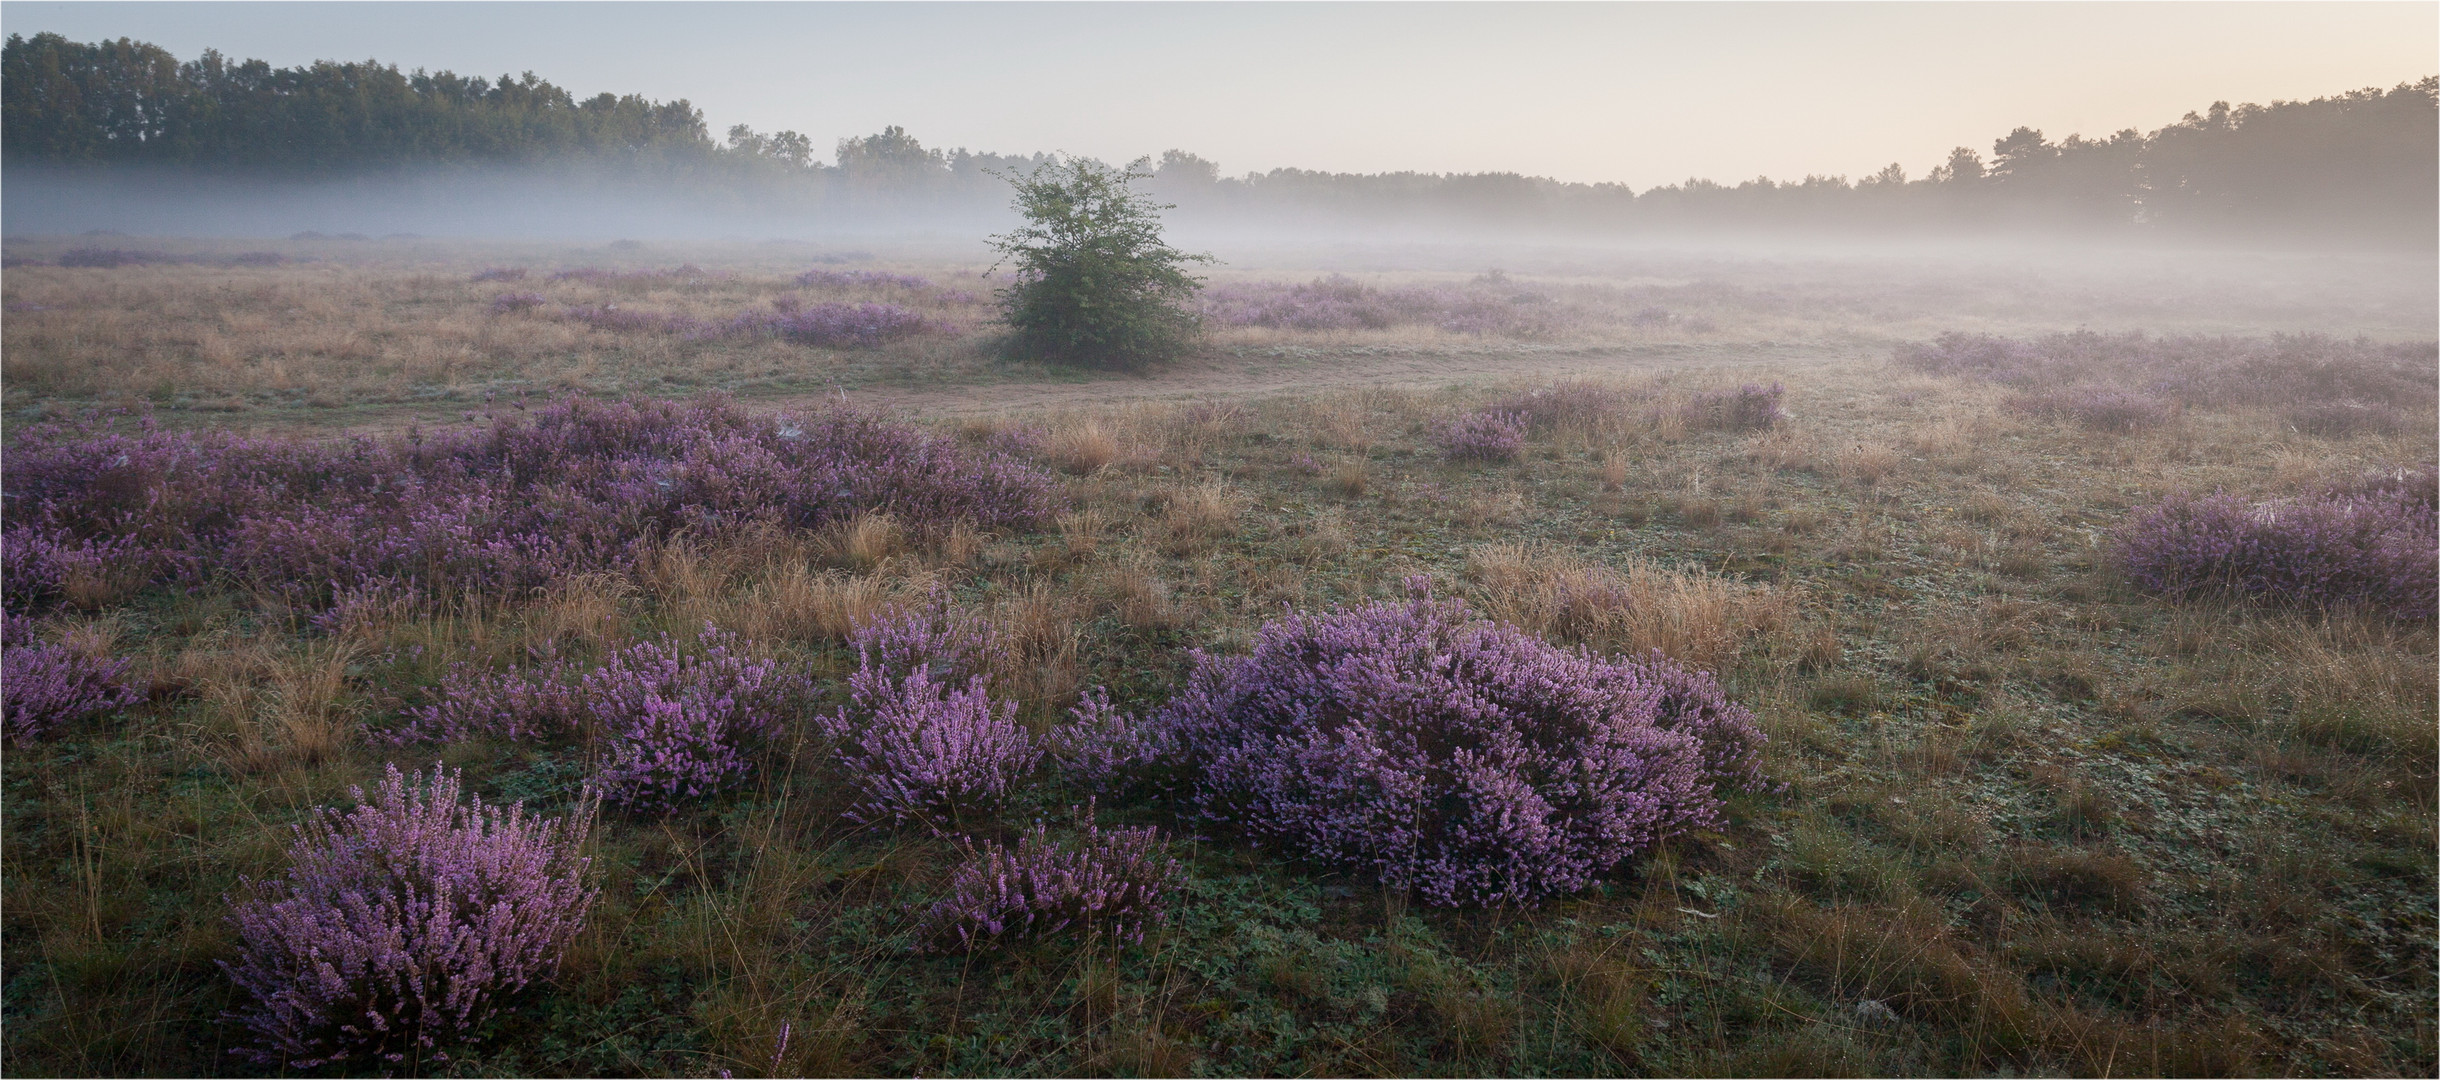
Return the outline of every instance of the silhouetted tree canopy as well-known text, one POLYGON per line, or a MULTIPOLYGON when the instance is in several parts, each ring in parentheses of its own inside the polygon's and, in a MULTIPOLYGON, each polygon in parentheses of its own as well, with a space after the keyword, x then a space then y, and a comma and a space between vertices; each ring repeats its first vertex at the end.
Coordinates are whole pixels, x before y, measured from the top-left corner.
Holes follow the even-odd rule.
MULTIPOLYGON (((1150 184, 1186 218, 1304 219, 1582 231, 1987 229, 2251 236, 2432 246, 2440 220, 2440 77, 2298 102, 2213 106, 2156 130, 2053 140, 2024 126, 1994 141, 1989 156, 1963 146, 1918 180, 1896 164, 1853 182, 1838 175, 1724 184, 1699 178, 1643 191, 1512 174, 1330 173, 1287 168, 1226 178, 1215 163, 1179 149, 1162 154, 1150 184)), ((680 172, 701 183, 725 178, 786 204, 917 205, 941 199, 972 206, 997 199, 996 173, 1037 170, 1052 158, 927 148, 900 127, 837 142, 831 164, 816 158, 813 138, 790 130, 766 135, 739 124, 716 144, 693 105, 605 93, 581 100, 532 74, 488 80, 358 61, 276 69, 259 60, 235 63, 212 51, 184 64, 159 47, 126 39, 85 44, 50 34, 8 37, 0 64, 0 142, 9 163, 111 168, 138 164, 299 175, 436 165, 595 162, 680 172)))

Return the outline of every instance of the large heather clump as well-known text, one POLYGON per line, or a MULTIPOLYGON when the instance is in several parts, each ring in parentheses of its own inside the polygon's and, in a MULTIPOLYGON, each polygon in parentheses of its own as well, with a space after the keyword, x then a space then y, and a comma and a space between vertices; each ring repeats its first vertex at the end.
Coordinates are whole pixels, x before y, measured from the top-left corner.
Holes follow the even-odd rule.
POLYGON ((1164 920, 1166 899, 1177 890, 1182 873, 1157 830, 1151 828, 1102 830, 1088 818, 1073 839, 1053 840, 1039 822, 1011 848, 991 841, 971 851, 952 873, 947 896, 925 912, 923 936, 939 947, 971 949, 1073 929, 1103 934, 1121 943, 1139 943, 1148 928, 1164 920))
POLYGON ((856 629, 859 668, 850 678, 846 706, 821 720, 823 732, 839 743, 838 758, 862 796, 849 815, 866 822, 892 820, 924 823, 937 831, 998 809, 1041 760, 1042 748, 1015 715, 1015 701, 992 699, 980 674, 956 678, 976 668, 981 637, 975 625, 938 604, 880 617, 856 629))
POLYGON ((1501 462, 1515 459, 1523 447, 1527 424, 1526 418, 1519 414, 1490 411, 1478 411, 1464 414, 1451 421, 1437 433, 1437 440, 1445 455, 1452 460, 1467 460, 1501 462))
POLYGON ((755 417, 727 403, 604 403, 578 398, 436 435, 413 431, 393 441, 318 442, 162 431, 147 423, 131 432, 95 423, 40 425, 17 440, 5 461, 9 559, 41 571, 25 589, 10 585, 9 603, 24 609, 60 598, 95 551, 134 562, 157 580, 218 580, 279 593, 312 611, 369 582, 400 582, 439 596, 520 593, 576 572, 629 570, 641 553, 680 531, 710 542, 760 529, 814 529, 870 511, 884 511, 919 531, 944 530, 961 520, 987 527, 1030 526, 1056 507, 1055 482, 1010 455, 970 449, 910 425, 840 406, 801 416, 755 417))
POLYGON ((1756 785, 1761 737, 1749 712, 1725 699, 1715 681, 1658 657, 1622 662, 1553 646, 1505 624, 1474 618, 1463 603, 1419 599, 1286 617, 1261 628, 1251 656, 1230 661, 1201 656, 1191 682, 1159 718, 1196 775, 1193 799, 1202 814, 1234 823, 1255 839, 1324 864, 1369 872, 1396 886, 1413 886, 1435 904, 1525 902, 1581 889, 1601 873, 1665 838, 1717 823, 1721 787, 1756 785))
POLYGON ((635 643, 615 653, 597 669, 558 659, 529 668, 498 672, 461 667, 448 673, 432 704, 411 710, 402 740, 450 741, 478 737, 517 739, 578 738, 604 744, 608 755, 597 781, 607 801, 643 810, 671 811, 742 783, 750 774, 753 757, 810 694, 804 679, 783 672, 774 661, 754 659, 739 639, 708 624, 691 648, 667 637, 635 643))
POLYGON ((519 804, 506 809, 461 801, 459 776, 436 767, 429 776, 402 777, 394 765, 370 799, 345 814, 325 807, 297 833, 284 877, 243 883, 229 915, 240 939, 240 959, 222 965, 248 1001, 233 1017, 251 1031, 252 1045, 235 1051, 264 1066, 310 1067, 331 1062, 399 1062, 426 1054, 445 1060, 445 1045, 473 1036, 507 996, 552 973, 599 892, 587 883, 587 859, 578 854, 591 825, 590 802, 565 821, 530 817, 519 804))
POLYGON ((2259 502, 2226 493, 2200 497, 2179 495, 2134 513, 2115 535, 2117 552, 2128 579, 2144 591, 2176 597, 2231 594, 2314 608, 2361 606, 2404 620, 2430 620, 2435 614, 2440 543, 2426 470, 2419 485, 2402 481, 2395 485, 2358 485, 2297 498, 2259 502))
POLYGON ((130 706, 143 700, 143 693, 125 680, 131 664, 124 660, 98 660, 75 649, 38 640, 32 620, 13 615, 0 616, 0 706, 5 706, 5 735, 11 744, 25 744, 45 738, 70 723, 130 706))

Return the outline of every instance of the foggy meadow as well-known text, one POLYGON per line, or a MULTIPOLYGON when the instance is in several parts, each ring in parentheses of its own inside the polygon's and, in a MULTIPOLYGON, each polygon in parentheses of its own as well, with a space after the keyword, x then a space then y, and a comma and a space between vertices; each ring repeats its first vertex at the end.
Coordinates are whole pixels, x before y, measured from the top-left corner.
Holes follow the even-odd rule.
POLYGON ((2440 426, 2433 80, 2269 105, 2221 104, 2117 134, 1997 131, 1926 173, 1630 188, 1506 174, 1228 173, 1185 149, 1141 159, 1132 186, 1193 264, 1192 346, 1125 371, 1043 360, 1014 345, 1011 184, 1074 159, 930 147, 898 127, 833 142, 737 127, 716 140, 692 105, 350 63, 290 68, 48 36, 7 40, 0 406, 6 427, 5 1068, 13 1074, 1054 1075, 2429 1075, 2440 1067, 2435 980, 2435 435, 2440 426))

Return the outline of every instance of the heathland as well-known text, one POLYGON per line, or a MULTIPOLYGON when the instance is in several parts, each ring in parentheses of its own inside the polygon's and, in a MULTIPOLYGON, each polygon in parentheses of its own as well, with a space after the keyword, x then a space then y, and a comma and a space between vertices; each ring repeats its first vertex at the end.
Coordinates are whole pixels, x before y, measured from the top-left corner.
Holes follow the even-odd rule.
POLYGON ((505 1074, 2431 1074, 2440 1067, 2435 980, 2434 305, 2428 256, 1910 254, 1737 257, 1576 249, 1341 248, 1232 256, 1199 300, 1207 337, 1183 363, 1107 379, 999 361, 987 269, 971 252, 775 244, 566 247, 315 236, 261 243, 12 239, 0 347, 7 439, 6 1071, 218 1075, 353 1050, 334 1070, 505 1074), (412 925, 336 914, 349 877, 424 859, 444 884, 522 897, 521 933, 448 939, 489 958, 487 994, 418 1013, 346 980, 295 979, 297 950, 412 925), (1633 753, 1550 765, 1586 686, 1608 687, 1592 732, 1633 753), (458 793, 565 823, 449 818, 458 793), (1506 719, 1456 757, 1432 739, 1491 713, 1506 719), (1347 732, 1379 733, 1365 765, 1312 750, 1347 732), (376 1011, 398 1030, 343 1032, 347 1008, 376 1011), (1570 810, 1528 837, 1533 794, 1570 810))

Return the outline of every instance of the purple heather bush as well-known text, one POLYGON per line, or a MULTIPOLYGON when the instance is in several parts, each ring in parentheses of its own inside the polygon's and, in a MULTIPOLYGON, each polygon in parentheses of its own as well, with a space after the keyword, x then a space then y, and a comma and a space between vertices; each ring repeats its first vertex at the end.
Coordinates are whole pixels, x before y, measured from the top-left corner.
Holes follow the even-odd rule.
POLYGON ((2176 403, 2151 394, 2106 387, 2083 386, 2020 395, 2014 403, 2017 408, 2032 415, 2068 420, 2093 430, 2131 433, 2159 427, 2177 415, 2176 403))
POLYGON ((33 620, 18 615, 0 616, 0 707, 5 707, 5 731, 9 742, 21 745, 44 739, 71 723, 122 709, 144 700, 143 692, 125 680, 131 664, 124 660, 98 660, 78 650, 40 641, 33 620))
POLYGON ((891 677, 868 665, 850 676, 848 706, 822 719, 823 733, 840 742, 839 760, 862 793, 850 817, 869 824, 889 820, 926 823, 936 830, 998 809, 1042 755, 1027 728, 1015 720, 1015 701, 992 701, 980 676, 971 677, 962 688, 934 678, 925 664, 902 677, 891 677))
POLYGON ((1590 381, 1569 380, 1505 398, 1491 406, 1489 412, 1520 417, 1532 430, 1544 432, 1563 426, 1595 428, 1614 424, 1624 419, 1641 399, 1628 391, 1590 381))
POLYGON ((1041 738, 1043 749, 1058 765, 1061 773, 1094 788, 1109 789, 1147 768, 1175 758, 1174 747, 1165 728, 1144 723, 1113 705, 1105 687, 1096 687, 1082 695, 1078 703, 1070 709, 1070 722, 1052 729, 1041 738))
POLYGON ((1626 662, 1553 646, 1506 624, 1477 619, 1461 602, 1430 600, 1419 586, 1415 600, 1276 619, 1259 630, 1251 656, 1228 661, 1199 654, 1189 683, 1158 718, 1193 773, 1191 804, 1207 818, 1233 823, 1252 839, 1327 866, 1371 873, 1393 887, 1413 887, 1432 903, 1522 903, 1579 890, 1626 859, 1671 836, 1718 823, 1722 787, 1756 785, 1761 735, 1748 711, 1726 700, 1715 681, 1655 656, 1626 662))
POLYGON ((1147 930, 1165 920, 1167 899, 1179 888, 1183 873, 1155 828, 1102 830, 1087 813, 1077 836, 1054 841, 1039 821, 1010 848, 991 841, 970 850, 949 878, 948 895, 928 908, 923 921, 923 937, 937 947, 970 950, 1074 929, 1101 934, 1121 943, 1139 944, 1147 930))
POLYGON ((1495 411, 1477 411, 1461 415, 1439 430, 1436 442, 1450 460, 1512 461, 1522 449, 1527 428, 1527 420, 1523 414, 1495 411))
POLYGON ((741 315, 713 331, 720 337, 774 337, 802 345, 839 348, 868 348, 927 332, 954 332, 898 305, 885 303, 828 303, 792 305, 770 313, 754 312, 741 315))
POLYGON ((849 287, 927 289, 934 285, 930 280, 921 276, 896 274, 878 271, 835 271, 816 269, 799 274, 794 280, 798 286, 845 288, 849 287))
POLYGON ((2247 338, 2192 335, 2153 337, 2140 333, 2111 335, 2079 330, 2026 340, 1979 334, 1946 333, 1931 342, 1899 348, 1897 362, 1919 370, 1988 381, 2027 392, 2019 404, 2040 408, 2060 391, 2113 390, 2191 407, 2252 406, 2292 410, 2315 405, 2383 407, 2431 417, 2439 393, 2431 374, 2440 358, 2440 347, 2431 342, 2383 344, 2364 339, 2342 340, 2311 334, 2247 338))
POLYGON ((322 807, 296 834, 286 875, 267 881, 243 880, 229 918, 240 937, 240 958, 222 965, 249 1003, 231 1017, 251 1032, 252 1045, 235 1051, 264 1066, 311 1067, 334 1062, 397 1063, 426 1054, 445 1061, 447 1044, 474 1037, 510 994, 552 974, 599 892, 587 882, 588 860, 579 854, 592 823, 590 800, 564 821, 528 816, 520 803, 505 809, 461 799, 460 776, 437 767, 428 775, 402 776, 393 764, 371 798, 355 790, 359 806, 345 813, 322 807))
POLYGON ((499 315, 531 310, 544 306, 548 302, 541 294, 533 292, 512 292, 496 295, 490 304, 489 309, 492 314, 499 315))
POLYGON ((2200 497, 2179 494, 2133 514, 2115 535, 2116 553, 2129 580, 2144 591, 2175 597, 2231 594, 2311 608, 2364 607, 2409 622, 2434 619, 2440 572, 2440 537, 2431 500, 2402 480, 2397 488, 2326 492, 2297 498, 2259 502, 2224 493, 2200 497))
POLYGON ((821 718, 822 733, 839 743, 838 759, 862 795, 850 816, 869 823, 891 820, 927 823, 934 830, 998 808, 1039 761, 1043 752, 1028 729, 1015 719, 1015 701, 993 701, 980 673, 957 680, 979 662, 977 630, 937 604, 873 620, 855 630, 860 667, 850 676, 846 706, 821 718))
POLYGON ((166 432, 146 421, 131 432, 102 418, 42 424, 20 433, 2 462, 9 569, 32 568, 22 590, 11 573, 10 605, 50 603, 61 565, 103 556, 135 558, 155 581, 226 582, 279 594, 309 612, 325 610, 348 590, 370 582, 411 581, 434 596, 519 595, 575 572, 629 572, 640 555, 682 531, 712 543, 759 529, 816 530, 863 512, 885 511, 922 533, 962 520, 988 527, 1032 526, 1058 505, 1056 481, 1014 455, 967 447, 909 424, 839 406, 804 415, 753 416, 725 401, 607 403, 577 398, 436 434, 415 430, 385 442, 259 438, 226 432, 166 432))
POLYGON ((753 757, 773 738, 784 718, 800 710, 812 692, 803 678, 783 672, 774 661, 752 659, 741 640, 708 624, 691 649, 667 637, 637 643, 619 651, 596 669, 557 659, 526 669, 495 672, 460 666, 446 675, 433 703, 412 710, 398 740, 443 742, 483 737, 517 740, 572 738, 604 744, 609 755, 597 779, 605 800, 640 811, 674 812, 743 782, 750 774, 753 757))
POLYGON ((1517 288, 1503 280, 1480 279, 1468 285, 1433 285, 1380 288, 1335 275, 1303 284, 1239 283, 1208 286, 1199 297, 1203 316, 1213 324, 1301 330, 1385 329, 1402 326, 1430 326, 1458 333, 1520 337, 1544 336, 1563 327, 1573 314, 1559 309, 1546 294, 1517 288))
POLYGON ((1746 384, 1735 390, 1698 393, 1687 402, 1683 412, 1687 427, 1694 430, 1757 431, 1770 429, 1783 418, 1784 385, 1776 382, 1767 387, 1756 384, 1746 384))

